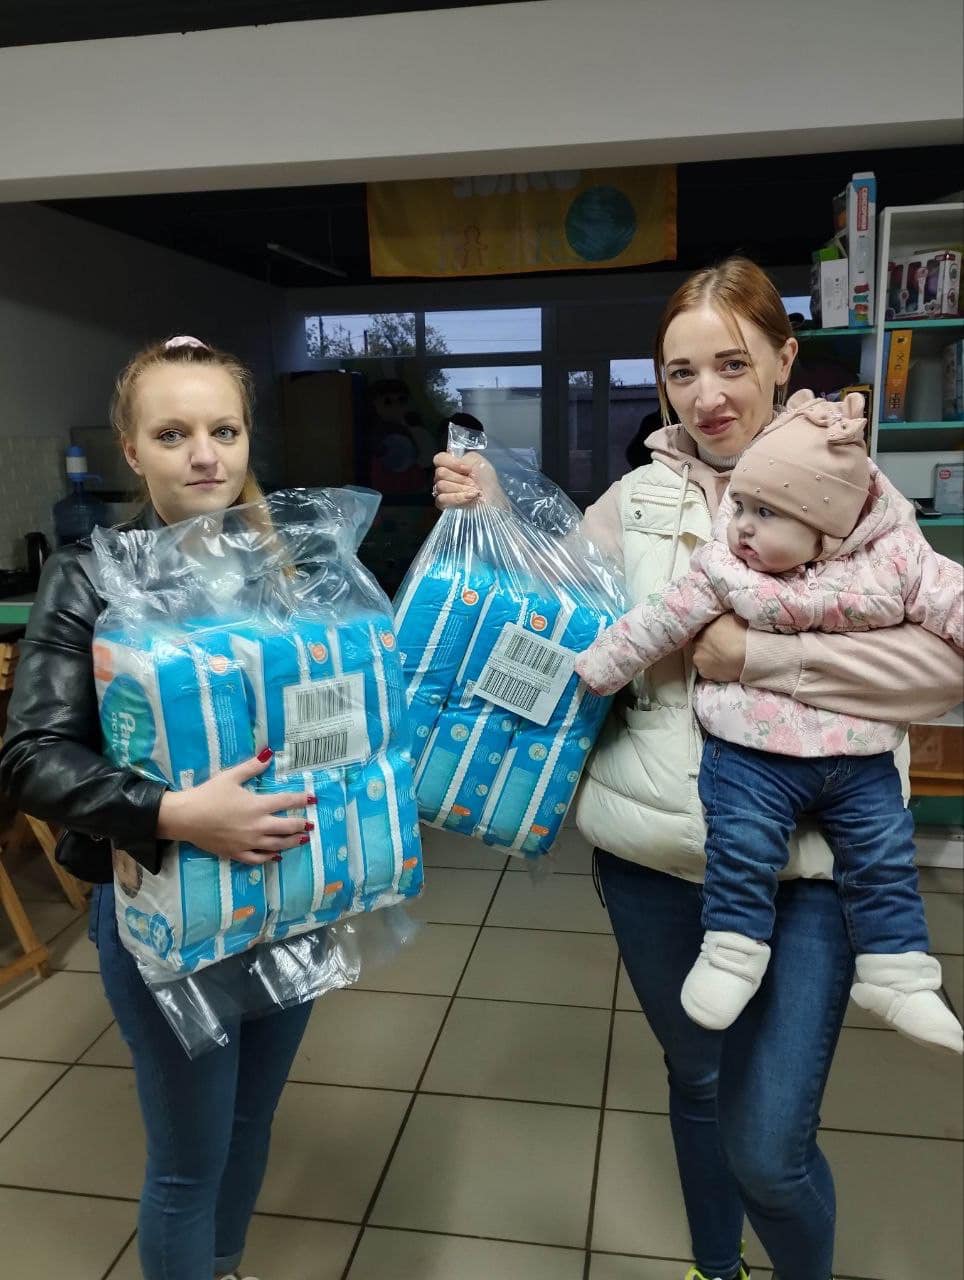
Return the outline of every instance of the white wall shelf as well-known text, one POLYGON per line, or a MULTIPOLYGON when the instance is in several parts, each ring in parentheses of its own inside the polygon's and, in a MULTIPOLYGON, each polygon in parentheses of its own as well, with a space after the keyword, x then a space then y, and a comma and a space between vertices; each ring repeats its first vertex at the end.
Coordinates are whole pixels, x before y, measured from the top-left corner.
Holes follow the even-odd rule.
MULTIPOLYGON (((941 348, 964 334, 964 316, 902 321, 886 319, 888 264, 896 255, 926 248, 955 247, 964 241, 964 203, 946 204, 888 207, 881 214, 878 226, 878 252, 875 326, 866 339, 862 355, 872 368, 870 379, 874 390, 869 436, 870 455, 878 461, 894 483, 911 499, 930 498, 933 466, 959 457, 964 443, 964 422, 934 421, 940 414, 941 348), (904 422, 881 422, 886 380, 885 350, 888 333, 905 328, 913 333, 910 374, 925 383, 927 404, 910 405, 923 420, 904 422)), ((964 516, 948 515, 920 521, 922 531, 963 527, 964 516)), ((954 554, 954 548, 942 541, 939 548, 943 554, 954 554)))

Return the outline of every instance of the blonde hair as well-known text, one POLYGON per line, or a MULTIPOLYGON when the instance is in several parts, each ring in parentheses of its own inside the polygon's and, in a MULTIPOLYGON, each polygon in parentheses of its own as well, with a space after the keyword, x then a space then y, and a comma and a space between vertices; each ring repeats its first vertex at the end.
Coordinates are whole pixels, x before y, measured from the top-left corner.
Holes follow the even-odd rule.
MULTIPOLYGON (((243 422, 249 439, 253 431, 254 379, 249 369, 235 356, 202 343, 195 339, 167 339, 150 344, 135 355, 117 377, 110 407, 110 420, 120 442, 130 438, 136 429, 135 406, 137 388, 142 375, 151 368, 166 365, 200 365, 224 369, 234 381, 241 400, 243 422)), ((232 505, 242 505, 257 501, 264 496, 256 477, 249 466, 241 491, 232 505)), ((146 501, 149 496, 145 482, 142 495, 146 501)))
MULTIPOLYGON (((766 336, 775 351, 779 352, 793 334, 782 298, 769 276, 755 263, 744 257, 734 256, 713 267, 704 268, 688 278, 670 298, 663 313, 657 333, 654 354, 658 397, 664 424, 670 421, 671 413, 666 387, 664 348, 665 335, 671 322, 682 312, 709 304, 722 315, 734 339, 745 350, 747 346, 740 324, 741 319, 756 325, 766 336)), ((780 403, 786 398, 786 383, 777 391, 780 403)))

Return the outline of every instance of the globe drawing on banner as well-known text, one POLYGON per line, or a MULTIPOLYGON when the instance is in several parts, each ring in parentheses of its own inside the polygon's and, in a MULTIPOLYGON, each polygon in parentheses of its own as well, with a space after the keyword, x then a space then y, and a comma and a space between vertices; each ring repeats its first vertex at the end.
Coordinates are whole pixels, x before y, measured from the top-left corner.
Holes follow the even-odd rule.
POLYGON ((624 193, 612 186, 595 186, 587 190, 574 199, 566 215, 565 228, 567 240, 573 251, 586 261, 599 262, 616 258, 626 250, 638 230, 634 205, 624 193))

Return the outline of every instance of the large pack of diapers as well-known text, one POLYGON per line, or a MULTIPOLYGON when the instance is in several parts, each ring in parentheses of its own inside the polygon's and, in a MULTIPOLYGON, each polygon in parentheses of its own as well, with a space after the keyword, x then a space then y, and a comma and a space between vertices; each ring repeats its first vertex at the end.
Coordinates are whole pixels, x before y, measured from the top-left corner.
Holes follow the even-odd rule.
POLYGON ((290 939, 347 917, 392 906, 420 892, 422 871, 410 728, 403 677, 389 603, 354 555, 377 507, 376 495, 341 490, 292 490, 249 505, 155 531, 95 532, 94 543, 101 591, 109 606, 96 625, 94 663, 105 755, 176 790, 192 787, 270 747, 274 754, 269 770, 247 784, 255 791, 305 791, 317 802, 296 815, 314 823, 309 842, 259 866, 219 858, 184 841, 169 846, 158 875, 151 875, 121 850, 114 850, 118 931, 149 985, 168 983, 266 943, 290 939))
POLYGON ((420 553, 396 600, 396 625, 413 728, 416 790, 421 820, 533 858, 549 852, 563 824, 587 758, 607 714, 610 700, 595 696, 573 672, 573 661, 624 609, 618 570, 579 533, 580 513, 557 487, 510 452, 494 447, 487 438, 452 427, 449 450, 483 449, 502 485, 502 500, 444 512, 420 553))

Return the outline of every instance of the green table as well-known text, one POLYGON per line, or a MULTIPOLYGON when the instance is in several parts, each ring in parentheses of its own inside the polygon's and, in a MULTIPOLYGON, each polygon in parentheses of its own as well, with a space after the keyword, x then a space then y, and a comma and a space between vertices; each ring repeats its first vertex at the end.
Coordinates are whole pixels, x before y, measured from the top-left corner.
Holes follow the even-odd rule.
POLYGON ((31 607, 35 598, 33 594, 9 598, 0 598, 0 626, 26 625, 31 607))

